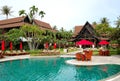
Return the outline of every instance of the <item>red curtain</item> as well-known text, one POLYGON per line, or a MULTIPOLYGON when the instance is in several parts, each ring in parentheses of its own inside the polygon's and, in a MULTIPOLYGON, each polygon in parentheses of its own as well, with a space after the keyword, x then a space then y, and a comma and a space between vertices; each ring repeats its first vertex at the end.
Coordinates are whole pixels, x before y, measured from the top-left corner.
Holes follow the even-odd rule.
POLYGON ((1 47, 2 45, 1 50, 4 51, 5 49, 5 42, 6 41, 2 40, 2 44, 1 47))

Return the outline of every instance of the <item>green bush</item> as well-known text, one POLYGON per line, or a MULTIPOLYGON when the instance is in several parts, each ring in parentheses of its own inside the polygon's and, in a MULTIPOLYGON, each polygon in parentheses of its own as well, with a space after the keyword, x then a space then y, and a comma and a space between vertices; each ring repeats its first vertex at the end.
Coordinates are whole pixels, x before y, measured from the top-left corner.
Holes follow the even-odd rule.
POLYGON ((118 49, 117 50, 117 54, 120 54, 120 48, 118 49))

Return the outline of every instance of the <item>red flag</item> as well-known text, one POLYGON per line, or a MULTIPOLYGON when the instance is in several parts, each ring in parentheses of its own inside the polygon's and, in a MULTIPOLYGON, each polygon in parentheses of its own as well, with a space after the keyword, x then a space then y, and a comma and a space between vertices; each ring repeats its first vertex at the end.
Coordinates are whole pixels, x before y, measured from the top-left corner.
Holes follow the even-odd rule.
POLYGON ((5 42, 6 41, 2 40, 2 44, 1 47, 2 45, 1 50, 4 51, 5 49, 5 42))
POLYGON ((12 42, 10 42, 10 50, 14 49, 13 48, 12 42))
POLYGON ((22 50, 23 49, 22 42, 20 42, 20 50, 22 50))
POLYGON ((54 43, 54 49, 56 49, 56 43, 54 43))
POLYGON ((46 42, 46 46, 45 44, 46 49, 48 49, 48 42, 46 42))

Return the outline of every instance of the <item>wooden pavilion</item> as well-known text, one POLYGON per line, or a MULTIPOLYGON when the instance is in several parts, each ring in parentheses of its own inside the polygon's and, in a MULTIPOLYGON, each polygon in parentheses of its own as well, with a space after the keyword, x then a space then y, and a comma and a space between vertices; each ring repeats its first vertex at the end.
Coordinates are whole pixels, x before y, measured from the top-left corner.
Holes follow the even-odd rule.
POLYGON ((95 46, 99 41, 99 38, 96 34, 94 28, 96 26, 92 26, 89 22, 86 22, 84 26, 75 26, 74 35, 73 37, 74 41, 73 39, 74 42, 78 41, 82 39, 85 39, 93 42, 95 46))

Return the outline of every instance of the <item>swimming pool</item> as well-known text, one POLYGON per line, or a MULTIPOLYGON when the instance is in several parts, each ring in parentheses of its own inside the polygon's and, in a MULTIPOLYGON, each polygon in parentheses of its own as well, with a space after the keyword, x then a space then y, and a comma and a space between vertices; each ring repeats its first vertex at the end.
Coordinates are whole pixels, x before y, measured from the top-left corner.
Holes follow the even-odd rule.
POLYGON ((97 81, 108 77, 111 76, 120 72, 120 65, 110 64, 103 65, 89 66, 78 66, 70 65, 65 63, 66 59, 67 60, 72 58, 32 58, 30 59, 18 60, 3 62, 0 63, 0 81, 97 81))

